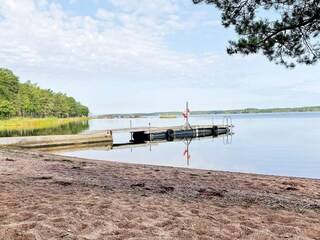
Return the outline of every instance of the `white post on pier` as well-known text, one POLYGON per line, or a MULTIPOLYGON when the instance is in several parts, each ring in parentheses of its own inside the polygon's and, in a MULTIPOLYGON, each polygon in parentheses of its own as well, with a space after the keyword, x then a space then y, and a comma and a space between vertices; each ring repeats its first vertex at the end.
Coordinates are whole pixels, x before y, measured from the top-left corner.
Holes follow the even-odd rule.
MULTIPOLYGON (((130 143, 134 142, 133 141, 133 137, 132 128, 132 121, 130 118, 130 136, 131 134, 130 143)), ((133 148, 131 146, 130 151, 133 152, 133 148)))
POLYGON ((149 123, 149 151, 151 151, 151 143, 152 139, 150 138, 152 137, 151 130, 151 123, 149 123))
POLYGON ((187 130, 185 129, 192 129, 192 128, 189 122, 189 115, 190 111, 188 107, 188 101, 186 101, 186 109, 184 113, 183 114, 184 118, 185 116, 186 122, 183 128, 183 129, 187 130))
POLYGON ((189 124, 188 118, 189 116, 188 101, 187 100, 186 103, 186 124, 189 124))

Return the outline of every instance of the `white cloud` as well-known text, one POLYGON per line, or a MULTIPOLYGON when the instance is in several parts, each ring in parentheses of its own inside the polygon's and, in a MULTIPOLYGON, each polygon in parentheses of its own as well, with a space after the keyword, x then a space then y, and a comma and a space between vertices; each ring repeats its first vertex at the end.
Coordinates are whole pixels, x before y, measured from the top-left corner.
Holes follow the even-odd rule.
POLYGON ((126 12, 141 14, 153 15, 172 14, 177 13, 179 10, 179 6, 176 1, 170 0, 160 0, 156 1, 142 0, 138 1, 132 0, 110 0, 110 1, 114 6, 119 7, 125 11, 126 12))
POLYGON ((38 4, 40 7, 44 7, 48 5, 48 0, 38 0, 38 4))
MULTIPOLYGON (((166 37, 173 33, 185 32, 201 26, 209 28, 217 26, 217 21, 209 21, 200 10, 188 11, 185 2, 176 0, 143 1, 111 0, 113 8, 100 7, 94 16, 78 15, 49 0, 0 0, 0 55, 1 67, 8 67, 13 69, 25 80, 41 81, 49 87, 55 85, 48 80, 59 79, 72 82, 68 84, 57 81, 55 87, 64 92, 71 91, 72 95, 81 99, 91 99, 93 112, 104 112, 95 108, 95 97, 115 103, 119 102, 115 87, 123 84, 132 88, 138 86, 144 91, 143 87, 148 83, 153 82, 155 86, 162 85, 150 95, 159 101, 168 87, 172 97, 187 92, 199 106, 209 104, 211 109, 240 107, 250 102, 263 101, 267 104, 267 98, 273 106, 281 97, 281 93, 287 88, 294 93, 299 89, 308 92, 319 92, 320 85, 310 83, 317 77, 318 69, 299 68, 290 72, 267 62, 260 57, 233 57, 219 56, 212 51, 204 54, 194 54, 169 48, 166 43, 166 37), (107 98, 105 93, 106 88, 113 89, 107 98), (92 81, 95 87, 100 85, 102 89, 94 89, 92 81), (120 84, 110 84, 111 80, 120 84), (260 89, 270 89, 269 93, 260 89), (213 95, 204 97, 204 93, 213 95), (71 86, 80 82, 79 86, 71 86), (309 81, 304 81, 307 76, 309 81)), ((136 96, 137 105, 143 101, 143 96, 136 96)), ((190 43, 190 50, 193 46, 202 42, 190 43)), ((173 103, 169 100, 164 100, 168 106, 173 103)), ((115 111, 126 111, 125 107, 115 111)), ((102 101, 101 106, 108 104, 102 101)))
POLYGON ((41 1, 41 6, 47 5, 47 9, 39 9, 35 2, 31 0, 24 0, 17 2, 6 0, 1 0, 1 6, 0 13, 5 14, 5 20, 0 21, 0 54, 3 64, 32 67, 39 69, 44 68, 53 72, 58 71, 90 72, 111 73, 115 75, 130 76, 137 79, 142 79, 145 75, 149 80, 162 78, 164 72, 168 78, 175 78, 190 77, 199 72, 206 60, 200 64, 199 59, 195 56, 178 53, 167 49, 162 38, 170 30, 188 27, 178 15, 172 15, 179 8, 169 0, 163 0, 157 3, 146 1, 141 5, 133 1, 113 1, 115 5, 119 7, 118 12, 109 12, 104 9, 99 9, 96 14, 97 18, 86 16, 78 16, 70 15, 62 9, 60 5, 41 1), (162 17, 155 17, 159 12, 171 13, 162 17), (126 13, 132 10, 135 14, 126 13), (144 11, 144 15, 137 14, 144 11))
POLYGON ((113 20, 115 16, 115 14, 111 12, 104 9, 100 9, 102 8, 98 9, 97 14, 96 12, 96 17, 97 17, 102 20, 110 21, 114 21, 113 20))

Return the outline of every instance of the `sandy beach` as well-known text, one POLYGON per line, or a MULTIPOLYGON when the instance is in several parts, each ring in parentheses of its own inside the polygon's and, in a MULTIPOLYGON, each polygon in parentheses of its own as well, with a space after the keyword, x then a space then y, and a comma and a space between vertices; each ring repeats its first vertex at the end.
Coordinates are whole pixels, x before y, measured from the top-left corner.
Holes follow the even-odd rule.
POLYGON ((128 164, 65 157, 39 152, 29 152, 19 149, 9 149, 1 148, 0 153, 0 239, 6 240, 15 239, 27 240, 36 239, 244 239, 320 239, 320 179, 297 178, 186 169, 128 164))

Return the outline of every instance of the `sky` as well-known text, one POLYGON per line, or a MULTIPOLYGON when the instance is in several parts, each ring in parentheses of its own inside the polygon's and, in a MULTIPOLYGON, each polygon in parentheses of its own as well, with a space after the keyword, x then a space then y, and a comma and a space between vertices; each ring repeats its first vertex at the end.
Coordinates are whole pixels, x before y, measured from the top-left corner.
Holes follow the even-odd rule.
POLYGON ((308 66, 298 65, 293 71, 269 62, 263 55, 241 56, 229 56, 226 52, 228 41, 237 38, 232 29, 226 29, 220 25, 220 12, 212 6, 203 4, 194 5, 191 0, 60 0, 0 0, 0 67, 9 68, 18 76, 21 82, 29 80, 43 88, 49 88, 57 92, 63 92, 89 107, 91 114, 128 113, 184 110, 185 102, 188 101, 190 110, 218 110, 248 108, 296 107, 320 105, 320 65, 308 66))

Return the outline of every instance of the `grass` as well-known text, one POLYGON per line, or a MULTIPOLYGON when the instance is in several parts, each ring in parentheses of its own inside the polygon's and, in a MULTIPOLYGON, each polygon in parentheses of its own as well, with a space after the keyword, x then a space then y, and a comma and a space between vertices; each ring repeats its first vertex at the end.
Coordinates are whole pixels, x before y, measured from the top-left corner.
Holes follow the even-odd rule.
POLYGON ((52 127, 58 126, 72 122, 89 120, 90 118, 86 117, 70 118, 56 118, 50 117, 52 118, 16 118, 5 120, 0 120, 0 130, 11 130, 32 129, 38 129, 52 127))
POLYGON ((161 115, 158 117, 163 118, 177 118, 177 116, 175 115, 161 115))

